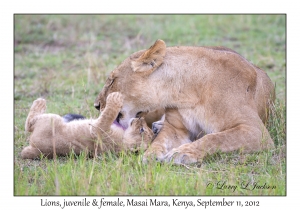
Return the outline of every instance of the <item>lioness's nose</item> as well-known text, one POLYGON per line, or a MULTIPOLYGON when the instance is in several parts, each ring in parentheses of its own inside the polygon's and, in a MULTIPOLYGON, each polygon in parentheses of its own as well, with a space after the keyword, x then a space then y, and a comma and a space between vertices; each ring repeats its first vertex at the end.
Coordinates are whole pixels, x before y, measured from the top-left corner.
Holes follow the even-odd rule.
POLYGON ((94 107, 98 110, 100 110, 100 102, 96 103, 94 103, 94 107))

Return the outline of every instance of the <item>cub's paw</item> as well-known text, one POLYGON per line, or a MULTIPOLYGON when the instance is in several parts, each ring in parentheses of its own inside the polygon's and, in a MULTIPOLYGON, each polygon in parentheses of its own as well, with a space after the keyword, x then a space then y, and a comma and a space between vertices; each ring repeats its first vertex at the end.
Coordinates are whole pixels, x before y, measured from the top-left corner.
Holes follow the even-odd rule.
POLYGON ((35 159, 39 158, 39 157, 41 154, 40 150, 31 146, 28 146, 24 148, 21 153, 21 157, 24 159, 35 159))
POLYGON ((179 146, 178 148, 175 148, 170 151, 165 155, 164 160, 165 162, 169 162, 180 165, 193 164, 197 164, 197 165, 201 164, 202 160, 201 154, 197 154, 202 152, 200 151, 195 151, 195 150, 190 143, 179 146))
POLYGON ((107 106, 117 108, 121 108, 123 104, 123 95, 121 93, 117 92, 112 92, 114 93, 110 93, 107 98, 107 106))
POLYGON ((163 121, 155 121, 157 122, 153 122, 152 125, 152 130, 155 136, 157 136, 161 129, 162 129, 163 125, 163 121))
POLYGON ((30 111, 32 111, 38 113, 44 113, 46 109, 46 100, 42 98, 39 98, 35 100, 32 105, 30 111))

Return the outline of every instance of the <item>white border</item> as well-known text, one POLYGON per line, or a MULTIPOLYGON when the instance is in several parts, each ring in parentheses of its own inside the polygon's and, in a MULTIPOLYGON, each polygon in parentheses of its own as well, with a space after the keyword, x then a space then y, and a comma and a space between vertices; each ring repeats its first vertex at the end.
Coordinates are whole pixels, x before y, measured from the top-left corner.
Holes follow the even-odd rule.
MULTIPOLYGON (((30 0, 26 1, 12 1, 8 3, 3 3, 1 11, 1 46, 1 78, 0 89, 2 98, 1 105, 1 129, 3 133, 1 140, 3 150, 1 158, 0 209, 15 209, 19 207, 23 209, 41 209, 40 204, 40 197, 13 197, 13 190, 13 112, 13 13, 113 13, 287 13, 287 19, 287 86, 287 118, 288 122, 287 133, 288 159, 287 170, 287 197, 225 197, 229 200, 260 200, 262 208, 281 209, 290 206, 298 206, 298 197, 296 193, 299 191, 299 181, 295 178, 299 173, 299 160, 296 155, 299 154, 298 140, 297 131, 299 130, 297 120, 299 116, 299 85, 299 57, 298 53, 299 49, 299 16, 296 10, 297 4, 286 2, 264 1, 259 1, 255 0, 250 2, 232 1, 207 1, 203 2, 197 1, 173 1, 173 3, 154 0, 146 2, 136 1, 85 1, 80 4, 76 5, 76 1, 34 1, 30 0)), ((53 199, 81 200, 78 197, 50 197, 53 199)), ((220 200, 222 197, 201 197, 206 200, 211 199, 220 200)), ((172 197, 159 197, 171 201, 172 197)), ((138 199, 143 199, 143 197, 138 197, 138 199)), ((193 199, 196 197, 189 197, 193 199)))

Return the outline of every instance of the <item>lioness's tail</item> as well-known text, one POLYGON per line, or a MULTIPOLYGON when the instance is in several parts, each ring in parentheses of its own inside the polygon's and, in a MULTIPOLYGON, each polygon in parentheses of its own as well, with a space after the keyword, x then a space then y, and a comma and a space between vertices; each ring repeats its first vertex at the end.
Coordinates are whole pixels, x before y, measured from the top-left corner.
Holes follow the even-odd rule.
POLYGON ((34 126, 36 116, 37 116, 44 113, 46 109, 46 100, 41 98, 37 98, 33 103, 31 107, 25 123, 25 131, 32 132, 33 130, 33 124, 34 126))

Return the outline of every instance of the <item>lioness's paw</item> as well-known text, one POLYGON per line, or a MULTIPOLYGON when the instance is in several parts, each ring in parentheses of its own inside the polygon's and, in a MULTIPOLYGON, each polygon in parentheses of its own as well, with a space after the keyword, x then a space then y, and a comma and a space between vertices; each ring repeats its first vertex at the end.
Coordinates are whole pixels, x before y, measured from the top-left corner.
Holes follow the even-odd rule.
POLYGON ((37 98, 39 99, 36 99, 33 103, 31 107, 31 111, 43 113, 46 109, 46 100, 41 98, 37 98))
POLYGON ((117 92, 112 92, 114 93, 110 93, 107 98, 107 106, 118 108, 121 108, 123 104, 123 97, 121 93, 117 92))
POLYGON ((165 155, 164 160, 166 162, 172 162, 172 163, 180 165, 184 164, 192 164, 197 163, 195 164, 200 164, 202 161, 201 155, 197 154, 202 151, 194 151, 194 149, 191 149, 191 144, 185 144, 173 149, 165 155))
POLYGON ((164 159, 165 155, 166 154, 160 151, 151 150, 147 150, 144 154, 143 157, 143 163, 146 164, 150 161, 155 161, 162 162, 164 159))

